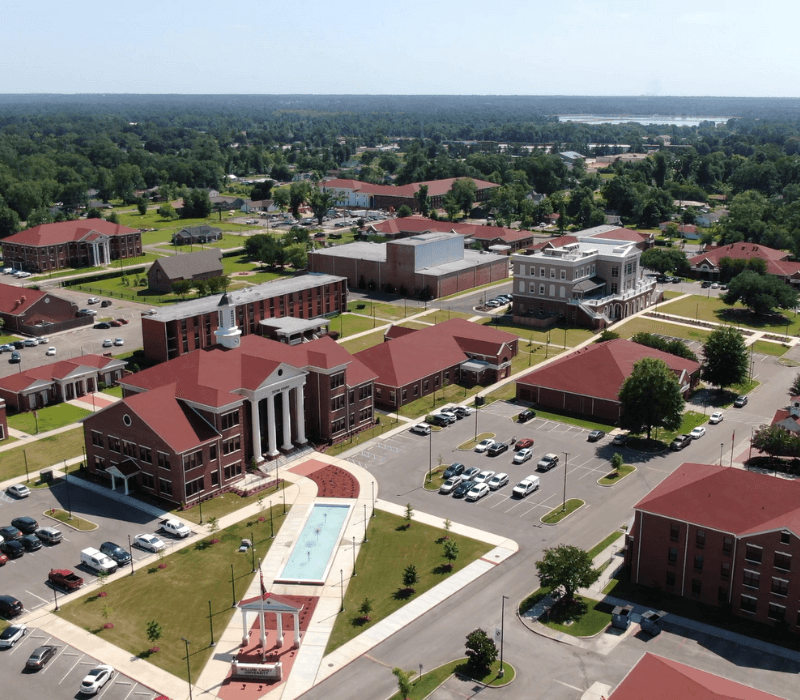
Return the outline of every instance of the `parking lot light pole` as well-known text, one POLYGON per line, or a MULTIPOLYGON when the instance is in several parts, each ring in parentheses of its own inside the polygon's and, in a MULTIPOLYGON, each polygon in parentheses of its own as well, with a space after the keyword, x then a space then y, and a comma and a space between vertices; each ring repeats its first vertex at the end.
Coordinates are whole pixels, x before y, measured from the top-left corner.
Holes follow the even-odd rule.
POLYGON ((271 534, 270 538, 274 540, 274 533, 273 516, 272 503, 271 501, 269 502, 270 508, 270 518, 271 534))
POLYGON ((432 478, 432 439, 433 429, 429 433, 429 462, 428 483, 430 483, 432 478))
POLYGON ((504 606, 505 600, 510 597, 503 595, 501 605, 501 623, 500 656, 500 667, 498 673, 498 677, 502 678, 504 675, 503 657, 504 643, 504 606))
POLYGON ((235 581, 234 574, 234 567, 231 563, 231 573, 232 595, 232 608, 236 607, 235 581))
POLYGON ((64 460, 65 474, 65 479, 67 490, 67 498, 68 504, 69 520, 72 520, 71 501, 71 496, 70 485, 68 477, 68 467, 67 462, 68 461, 64 460))
POLYGON ((720 466, 722 466, 723 455, 724 443, 721 443, 720 446, 720 466))
POLYGON ((55 586, 53 589, 55 605, 54 612, 58 612, 59 610, 56 587, 55 589, 55 586))
POLYGON ((256 573, 255 558, 255 545, 254 547, 255 542, 252 531, 251 534, 251 539, 250 537, 251 545, 252 570, 251 573, 256 573))
POLYGON ((190 643, 185 637, 180 637, 185 643, 186 656, 187 668, 187 675, 189 686, 189 700, 193 700, 192 697, 192 686, 188 647, 190 643))
POLYGON ((565 466, 564 481, 563 494, 563 498, 562 513, 566 508, 566 495, 567 477, 568 463, 569 453, 564 452, 565 458, 565 466))
POLYGON ((209 599, 208 603, 209 607, 209 616, 210 632, 211 638, 210 647, 215 647, 216 643, 214 639, 213 622, 212 615, 213 617, 211 601, 209 599))
POLYGON ((198 502, 200 514, 200 519, 199 524, 202 525, 203 523, 202 504, 202 500, 199 500, 198 502))
POLYGON ((478 414, 479 410, 477 405, 477 401, 476 399, 475 406, 475 434, 474 439, 477 440, 478 432, 478 414))
POLYGON ((131 536, 128 533, 129 549, 130 560, 131 568, 131 576, 135 574, 134 568, 132 552, 131 536))

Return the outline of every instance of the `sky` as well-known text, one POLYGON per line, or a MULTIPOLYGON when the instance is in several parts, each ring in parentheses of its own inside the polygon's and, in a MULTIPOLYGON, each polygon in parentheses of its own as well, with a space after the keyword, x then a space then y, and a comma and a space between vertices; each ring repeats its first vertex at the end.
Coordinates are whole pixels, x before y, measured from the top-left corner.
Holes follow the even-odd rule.
POLYGON ((230 0, 221 3, 204 0, 71 0, 4 0, 0 25, 0 93, 375 94, 620 95, 682 95, 800 97, 800 2, 783 0, 686 0, 426 0, 333 2, 329 0, 230 0))

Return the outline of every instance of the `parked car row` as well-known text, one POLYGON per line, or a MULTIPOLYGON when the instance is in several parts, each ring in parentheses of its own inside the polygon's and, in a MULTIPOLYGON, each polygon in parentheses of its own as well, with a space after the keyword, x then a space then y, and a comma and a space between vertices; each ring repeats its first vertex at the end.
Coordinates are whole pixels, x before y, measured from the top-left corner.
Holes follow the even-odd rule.
POLYGON ((32 273, 20 270, 16 270, 10 267, 6 267, 2 269, 3 274, 9 274, 16 278, 27 278, 32 276, 32 273))
POLYGON ((47 337, 43 337, 39 338, 27 338, 23 340, 19 340, 6 344, 0 345, 0 353, 5 352, 12 352, 16 350, 21 350, 25 348, 34 347, 48 343, 50 339, 47 337))
MULTIPOLYGON (((479 500, 491 492, 496 491, 509 484, 509 475, 504 472, 496 472, 492 470, 481 470, 476 467, 466 468, 462 463, 454 463, 445 470, 443 477, 444 481, 439 490, 441 494, 451 494, 456 498, 463 498, 469 501, 475 501, 479 500)), ((527 477, 515 486, 512 492, 512 496, 520 498, 528 495, 539 487, 539 478, 531 475, 527 477)))
POLYGON ((512 299, 512 295, 508 294, 503 294, 489 300, 485 302, 485 307, 490 308, 497 308, 504 305, 511 303, 512 299))

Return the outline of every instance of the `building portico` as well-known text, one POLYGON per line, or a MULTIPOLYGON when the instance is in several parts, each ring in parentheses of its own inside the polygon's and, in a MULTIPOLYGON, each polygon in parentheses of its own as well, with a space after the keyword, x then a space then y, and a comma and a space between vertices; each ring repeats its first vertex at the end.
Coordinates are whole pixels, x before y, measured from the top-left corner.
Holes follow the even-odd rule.
POLYGON ((246 397, 250 406, 251 430, 253 454, 257 462, 263 461, 265 455, 271 458, 278 456, 281 452, 288 452, 294 449, 294 443, 306 445, 304 406, 303 396, 306 373, 283 363, 256 391, 241 390, 246 397), (264 445, 264 430, 266 426, 266 445, 264 445))

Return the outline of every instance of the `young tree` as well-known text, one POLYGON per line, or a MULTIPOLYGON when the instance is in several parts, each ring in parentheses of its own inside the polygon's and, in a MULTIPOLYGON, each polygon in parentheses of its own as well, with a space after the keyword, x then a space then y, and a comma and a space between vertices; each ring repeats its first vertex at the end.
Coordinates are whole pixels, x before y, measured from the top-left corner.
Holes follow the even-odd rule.
POLYGON ((545 549, 543 559, 535 563, 541 586, 549 588, 554 592, 561 588, 564 588, 565 598, 568 602, 573 600, 574 594, 577 589, 587 587, 597 581, 600 575, 600 571, 592 568, 592 560, 587 552, 576 547, 562 544, 554 548, 545 549))
POLYGON ((412 518, 414 514, 414 510, 410 503, 406 503, 405 512, 404 518, 406 522, 406 528, 410 528, 412 518))
POLYGON ((365 597, 360 606, 359 607, 359 612, 365 621, 370 621, 370 615, 373 609, 373 603, 369 597, 365 597))
POLYGON ((449 562, 451 567, 457 558, 459 553, 459 548, 457 542, 454 540, 449 540, 444 543, 444 556, 449 562))
POLYGON ((404 204, 398 208, 397 214, 398 218, 403 218, 411 216, 413 213, 412 209, 408 205, 404 204))
POLYGON ((451 530, 452 526, 452 523, 449 518, 444 520, 443 524, 445 532, 446 533, 444 537, 445 541, 449 540, 449 534, 451 530))
POLYGON ((144 216, 147 212, 147 200, 144 198, 139 198, 137 202, 137 209, 140 215, 144 216))
POLYGON ((160 624, 154 620, 147 623, 146 630, 147 637, 151 644, 155 645, 156 642, 161 638, 162 634, 162 628, 160 624))
POLYGON ((207 519, 207 527, 210 535, 213 535, 220 530, 220 525, 217 516, 212 516, 207 519))
POLYGON ((466 636, 466 655, 468 659, 467 665, 471 672, 477 677, 482 677, 488 672, 491 665, 497 659, 498 651, 496 646, 492 638, 488 636, 484 630, 478 628, 466 636))
POLYGON ((174 293, 184 298, 190 290, 192 286, 192 282, 189 280, 179 280, 171 284, 171 288, 174 293))
POLYGON ((399 691, 403 699, 406 700, 412 691, 412 685, 411 680, 416 674, 416 672, 412 670, 404 670, 398 667, 392 668, 392 672, 397 678, 399 691))
POLYGON ((743 336, 734 326, 724 326, 716 329, 709 336, 703 348, 704 359, 701 370, 702 379, 723 389, 729 386, 743 382, 747 377, 749 360, 743 336))
POLYGON ((661 359, 645 358, 634 364, 631 374, 624 382, 619 393, 619 399, 622 407, 621 426, 635 433, 645 429, 650 440, 652 427, 661 427, 671 430, 676 430, 681 426, 684 403, 679 384, 674 374, 661 359))
POLYGON ((417 584, 419 579, 417 570, 415 564, 409 564, 405 569, 403 575, 403 583, 405 587, 413 593, 414 591, 413 586, 417 584))
POLYGON ((622 467, 624 463, 624 459, 621 453, 615 452, 612 457, 611 462, 612 467, 616 472, 622 467))

